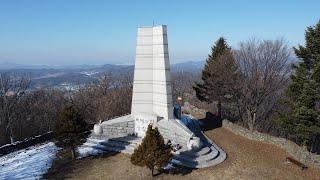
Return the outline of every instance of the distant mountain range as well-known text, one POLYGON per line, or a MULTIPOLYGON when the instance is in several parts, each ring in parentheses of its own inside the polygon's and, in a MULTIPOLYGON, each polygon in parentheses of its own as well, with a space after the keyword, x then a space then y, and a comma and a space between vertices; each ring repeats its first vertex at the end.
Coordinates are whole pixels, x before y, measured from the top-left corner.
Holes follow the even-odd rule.
POLYGON ((174 64, 171 65, 171 70, 174 72, 179 71, 194 72, 201 71, 203 69, 205 62, 206 61, 189 61, 185 62, 174 64))
MULTIPOLYGON (((81 70, 88 69, 102 69, 106 68, 108 69, 116 67, 125 67, 134 66, 132 65, 116 65, 112 64, 98 65, 89 65, 85 64, 81 65, 69 65, 65 66, 61 65, 52 66, 46 65, 26 65, 13 63, 7 62, 0 62, 0 70, 23 70, 21 69, 28 70, 51 69, 59 70, 66 69, 78 70, 83 69, 81 70)), ((171 68, 173 71, 186 70, 194 70, 194 68, 198 69, 202 69, 204 65, 205 61, 188 61, 186 62, 179 63, 173 64, 172 63, 171 68)))
MULTIPOLYGON (((32 84, 32 88, 49 87, 62 87, 60 88, 69 87, 75 85, 86 84, 94 81, 105 74, 110 73, 115 76, 125 74, 133 75, 134 65, 115 65, 111 64, 99 65, 86 65, 64 66, 47 66, 23 65, 12 63, 0 63, 0 72, 9 72, 14 73, 18 75, 24 76, 28 75, 31 79, 32 84)), ((189 61, 170 65, 172 73, 178 72, 182 72, 199 73, 202 69, 204 65, 205 61, 189 61)))
POLYGON ((54 66, 44 65, 27 65, 14 63, 6 62, 0 62, 0 70, 4 70, 21 69, 81 69, 92 68, 102 66, 100 65, 85 65, 87 64, 79 65, 69 65, 65 66, 59 65, 54 66))

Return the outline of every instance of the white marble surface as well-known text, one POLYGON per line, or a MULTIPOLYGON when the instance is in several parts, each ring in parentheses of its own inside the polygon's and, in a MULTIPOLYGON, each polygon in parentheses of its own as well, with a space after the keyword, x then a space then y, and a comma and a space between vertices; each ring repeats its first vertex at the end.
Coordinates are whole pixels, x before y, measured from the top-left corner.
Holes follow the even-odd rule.
MULTIPOLYGON (((165 119, 173 119, 172 92, 170 74, 170 66, 168 52, 167 30, 165 24, 160 26, 148 27, 142 27, 138 28, 136 50, 136 59, 135 64, 134 79, 132 103, 132 110, 131 112, 133 116, 143 116, 147 114, 153 114, 157 116, 162 117, 165 119)), ((145 124, 137 123, 136 129, 144 128, 145 124)))

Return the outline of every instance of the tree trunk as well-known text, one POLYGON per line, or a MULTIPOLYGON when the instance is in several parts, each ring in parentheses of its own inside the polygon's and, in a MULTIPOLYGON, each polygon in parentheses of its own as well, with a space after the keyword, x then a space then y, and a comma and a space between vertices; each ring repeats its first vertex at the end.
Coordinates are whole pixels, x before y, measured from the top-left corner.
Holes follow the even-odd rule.
POLYGON ((76 159, 75 158, 75 153, 76 155, 75 148, 73 147, 71 148, 71 152, 72 160, 76 159))
POLYGON ((152 168, 151 171, 152 177, 154 177, 154 168, 152 168))
POLYGON ((249 130, 253 131, 254 130, 254 126, 256 121, 256 113, 254 111, 252 119, 252 128, 249 130))
POLYGON ((217 105, 218 113, 219 114, 217 114, 220 119, 221 119, 222 109, 221 111, 222 108, 221 101, 218 101, 217 105))
POLYGON ((248 124, 247 122, 250 131, 253 131, 254 129, 255 122, 256 118, 256 113, 251 111, 247 108, 247 117, 248 121, 247 119, 248 124))
POLYGON ((12 129, 10 129, 10 142, 11 144, 14 143, 14 139, 12 131, 12 129))

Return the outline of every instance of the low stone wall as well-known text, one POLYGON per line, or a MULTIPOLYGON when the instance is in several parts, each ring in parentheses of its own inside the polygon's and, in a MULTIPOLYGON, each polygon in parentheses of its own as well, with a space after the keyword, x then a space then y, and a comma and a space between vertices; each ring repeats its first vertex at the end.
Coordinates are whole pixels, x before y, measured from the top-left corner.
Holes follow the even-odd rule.
POLYGON ((261 141, 275 145, 283 149, 284 150, 295 159, 309 166, 314 166, 320 168, 320 155, 316 155, 311 153, 305 148, 301 147, 295 143, 291 141, 284 138, 277 137, 262 133, 255 131, 251 131, 245 128, 235 124, 227 120, 223 120, 222 126, 227 129, 235 133, 235 134, 243 136, 251 140, 261 141))
POLYGON ((112 137, 119 137, 129 135, 133 135, 134 131, 134 121, 125 121, 127 122, 123 122, 108 124, 102 124, 103 134, 112 137))
POLYGON ((51 131, 41 135, 39 135, 34 137, 28 138, 22 141, 18 141, 11 144, 4 145, 0 147, 0 156, 11 153, 11 152, 26 148, 32 146, 36 144, 42 143, 49 140, 53 139, 53 132, 51 131))

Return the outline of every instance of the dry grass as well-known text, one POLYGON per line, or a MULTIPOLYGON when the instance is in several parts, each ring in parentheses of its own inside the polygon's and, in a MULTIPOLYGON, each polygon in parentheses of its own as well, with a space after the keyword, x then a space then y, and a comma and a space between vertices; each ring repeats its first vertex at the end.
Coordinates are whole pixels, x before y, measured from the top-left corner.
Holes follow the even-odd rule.
MULTIPOLYGON (((170 174, 161 174, 154 178, 155 179, 234 179, 286 179, 290 180, 299 179, 320 179, 320 170, 310 167, 308 170, 302 171, 296 165, 290 164, 286 164, 284 161, 288 155, 281 149, 275 146, 268 144, 249 140, 243 137, 236 135, 228 130, 223 128, 218 128, 205 133, 227 152, 228 156, 227 160, 221 164, 217 166, 203 169, 199 169, 191 171, 186 174, 178 174, 174 175, 170 174)), ((130 156, 125 154, 114 154, 112 155, 106 155, 98 157, 91 157, 81 160, 77 160, 72 163, 67 164, 55 171, 54 170, 54 166, 46 177, 47 178, 53 178, 92 179, 126 179, 130 180, 137 179, 153 179, 148 169, 135 166, 130 163, 130 156)))

